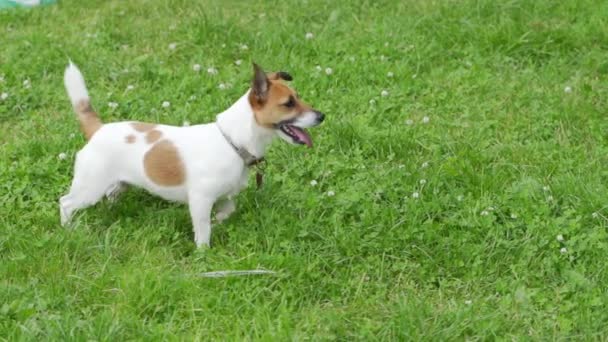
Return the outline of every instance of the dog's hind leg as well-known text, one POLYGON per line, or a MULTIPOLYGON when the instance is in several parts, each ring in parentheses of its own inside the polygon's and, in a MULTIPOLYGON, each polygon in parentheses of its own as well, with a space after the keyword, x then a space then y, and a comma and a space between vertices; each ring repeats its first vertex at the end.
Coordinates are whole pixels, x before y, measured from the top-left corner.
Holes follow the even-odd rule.
POLYGON ((115 202, 122 193, 127 189, 127 185, 122 182, 118 182, 113 184, 105 191, 105 195, 109 202, 115 202))
POLYGON ((218 222, 219 223, 220 223, 226 219, 231 216, 231 215, 236 209, 236 205, 233 199, 229 198, 225 198, 227 199, 222 200, 217 207, 216 211, 216 215, 215 215, 218 222))
POLYGON ((102 198, 111 185, 116 183, 115 179, 110 178, 104 163, 94 158, 89 158, 89 154, 84 150, 79 152, 76 158, 74 176, 70 190, 68 194, 60 198, 59 204, 60 208, 61 224, 64 226, 68 224, 75 211, 95 204, 102 198))

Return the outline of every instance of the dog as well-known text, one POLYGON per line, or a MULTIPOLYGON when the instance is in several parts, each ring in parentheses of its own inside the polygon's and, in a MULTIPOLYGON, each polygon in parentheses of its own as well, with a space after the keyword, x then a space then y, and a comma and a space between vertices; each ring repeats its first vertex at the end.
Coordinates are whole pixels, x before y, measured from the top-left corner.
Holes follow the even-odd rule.
POLYGON ((185 127, 129 121, 104 124, 92 107, 83 76, 78 67, 70 61, 64 73, 64 85, 83 132, 88 142, 76 155, 73 178, 69 193, 59 199, 61 223, 64 227, 69 224, 75 211, 95 204, 105 196, 113 201, 129 185, 140 187, 166 200, 187 203, 192 221, 195 242, 198 247, 210 245, 212 207, 216 204, 216 218, 219 223, 228 217, 237 209, 233 197, 247 186, 248 171, 252 166, 261 161, 274 138, 279 137, 291 144, 312 146, 312 140, 306 129, 318 125, 324 121, 325 116, 301 100, 298 94, 284 82, 292 80, 292 76, 286 72, 266 73, 254 62, 251 88, 225 111, 217 115, 216 122, 185 127))

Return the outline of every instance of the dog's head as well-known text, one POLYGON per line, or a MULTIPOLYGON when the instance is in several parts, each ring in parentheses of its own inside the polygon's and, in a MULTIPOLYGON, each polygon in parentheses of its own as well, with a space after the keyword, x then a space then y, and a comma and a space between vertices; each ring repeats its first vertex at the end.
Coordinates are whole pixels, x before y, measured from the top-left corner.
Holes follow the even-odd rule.
POLYGON ((284 81, 292 81, 292 76, 285 72, 278 72, 266 74, 258 65, 253 63, 254 73, 249 100, 254 112, 256 122, 263 127, 274 129, 279 136, 286 141, 293 144, 305 144, 310 148, 313 142, 305 129, 311 127, 319 125, 324 119, 324 114, 316 110, 301 100, 296 92, 287 85, 284 81))

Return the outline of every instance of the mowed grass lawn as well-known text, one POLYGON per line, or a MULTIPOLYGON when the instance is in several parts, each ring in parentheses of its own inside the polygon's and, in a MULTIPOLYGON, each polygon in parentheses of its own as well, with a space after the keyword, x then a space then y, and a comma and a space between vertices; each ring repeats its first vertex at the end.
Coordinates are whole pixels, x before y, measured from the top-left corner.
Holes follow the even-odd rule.
POLYGON ((67 0, 46 8, 0 11, 0 108, 0 335, 3 340, 333 340, 549 340, 556 339, 605 340, 608 336, 608 192, 608 118, 608 2, 600 0, 356 1, 85 1, 67 0), (238 213, 213 230, 211 250, 195 249, 187 207, 167 202, 132 188, 114 204, 103 202, 78 214, 73 229, 60 228, 57 201, 70 185, 74 155, 85 142, 64 91, 61 77, 69 57, 82 68, 95 106, 105 121, 132 120, 173 124, 209 122, 248 89, 253 60, 269 70, 289 70, 302 98, 327 114, 326 122, 311 131, 315 145, 311 150, 276 141, 267 156, 266 184, 259 190, 252 185, 238 196, 238 213), (212 279, 199 277, 203 271, 273 269, 278 275, 212 279))

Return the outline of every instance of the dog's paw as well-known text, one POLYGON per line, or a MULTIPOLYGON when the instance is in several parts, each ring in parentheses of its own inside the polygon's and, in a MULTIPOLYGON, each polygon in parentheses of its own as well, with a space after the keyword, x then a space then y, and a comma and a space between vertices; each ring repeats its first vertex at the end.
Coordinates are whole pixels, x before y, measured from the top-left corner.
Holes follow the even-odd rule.
POLYGON ((197 249, 202 250, 208 249, 210 248, 210 244, 209 241, 206 241, 195 239, 195 243, 197 247, 197 249))
POLYGON ((232 212, 225 212, 221 211, 216 213, 216 221, 219 223, 223 222, 225 220, 231 216, 232 212))
POLYGON ((228 218, 235 212, 236 208, 235 202, 231 200, 227 200, 229 201, 224 202, 217 211, 215 217, 217 222, 220 223, 228 218))
POLYGON ((62 227, 66 228, 70 225, 71 221, 71 215, 67 213, 67 211, 65 207, 61 205, 59 206, 60 218, 60 222, 62 227))

